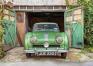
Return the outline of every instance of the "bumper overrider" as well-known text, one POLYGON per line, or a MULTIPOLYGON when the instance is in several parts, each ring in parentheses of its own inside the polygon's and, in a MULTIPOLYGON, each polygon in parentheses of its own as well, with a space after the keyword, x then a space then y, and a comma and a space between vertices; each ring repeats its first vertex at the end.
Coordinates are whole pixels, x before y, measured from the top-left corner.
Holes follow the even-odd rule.
POLYGON ((44 52, 50 52, 63 53, 67 52, 69 51, 61 48, 30 48, 32 49, 24 50, 26 54, 27 53, 31 53, 44 52))

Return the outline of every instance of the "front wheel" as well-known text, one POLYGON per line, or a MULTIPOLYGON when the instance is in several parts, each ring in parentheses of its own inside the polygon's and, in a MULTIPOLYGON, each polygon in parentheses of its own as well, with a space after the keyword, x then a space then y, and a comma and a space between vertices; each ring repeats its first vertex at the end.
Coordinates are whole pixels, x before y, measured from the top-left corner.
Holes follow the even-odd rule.
POLYGON ((31 57, 31 53, 26 53, 26 57, 28 58, 31 57))
POLYGON ((61 58, 62 58, 66 59, 67 55, 67 53, 61 53, 61 58))
POLYGON ((33 53, 26 53, 26 57, 29 58, 33 56, 35 56, 35 54, 33 53))

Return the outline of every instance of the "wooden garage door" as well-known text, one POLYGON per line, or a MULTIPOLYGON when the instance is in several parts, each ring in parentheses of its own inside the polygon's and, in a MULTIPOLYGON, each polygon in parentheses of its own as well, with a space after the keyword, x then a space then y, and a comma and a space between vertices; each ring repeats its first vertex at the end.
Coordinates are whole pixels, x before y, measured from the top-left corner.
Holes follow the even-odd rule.
POLYGON ((83 18, 83 9, 80 7, 70 10, 67 10, 65 13, 65 32, 67 33, 69 40, 70 47, 78 48, 82 48, 84 45, 84 39, 83 41, 84 37, 83 38, 84 31, 83 18))

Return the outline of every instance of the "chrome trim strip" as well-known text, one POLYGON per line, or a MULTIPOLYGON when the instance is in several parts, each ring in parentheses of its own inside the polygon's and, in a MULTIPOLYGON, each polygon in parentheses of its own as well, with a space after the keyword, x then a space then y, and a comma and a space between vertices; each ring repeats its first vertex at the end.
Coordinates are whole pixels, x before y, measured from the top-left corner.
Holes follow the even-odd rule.
POLYGON ((42 50, 38 49, 34 49, 30 50, 24 50, 26 54, 27 53, 31 53, 44 52, 56 52, 61 53, 68 52, 68 50, 58 49, 40 49, 42 50))
POLYGON ((44 36, 45 42, 49 41, 48 40, 48 33, 45 33, 44 36))

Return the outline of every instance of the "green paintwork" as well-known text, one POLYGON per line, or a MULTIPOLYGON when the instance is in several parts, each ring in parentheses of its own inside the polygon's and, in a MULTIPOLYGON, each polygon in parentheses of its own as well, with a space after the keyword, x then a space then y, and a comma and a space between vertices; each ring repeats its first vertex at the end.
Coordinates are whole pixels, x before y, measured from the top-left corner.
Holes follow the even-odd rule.
POLYGON ((3 25, 5 29, 4 34, 4 43, 13 47, 15 46, 16 36, 16 25, 15 21, 5 20, 3 20, 3 25))
POLYGON ((77 23, 73 23, 72 26, 72 31, 73 35, 72 33, 72 40, 73 38, 72 42, 72 46, 78 48, 82 48, 83 46, 83 27, 80 23, 76 22, 77 23))
MULTIPOLYGON (((28 32, 25 36, 25 45, 24 43, 25 50, 30 50, 32 48, 36 48, 34 47, 33 46, 33 45, 30 41, 30 40, 32 36, 36 36, 37 38, 37 43, 35 45, 44 45, 45 39, 44 35, 47 33, 48 35, 48 41, 49 45, 60 45, 59 49, 60 48, 63 48, 64 50, 68 50, 68 40, 67 35, 63 32, 56 31, 52 31, 46 30, 48 31, 36 31, 28 32), (56 42, 56 37, 58 36, 61 35, 59 36, 63 38, 63 42, 59 44, 56 42)), ((48 48, 50 48, 49 46, 48 48)), ((44 48, 44 47, 43 46, 43 48, 44 48)), ((53 48, 53 47, 52 46, 52 48, 53 48)), ((57 48, 57 47, 56 46, 56 48, 57 48)))

